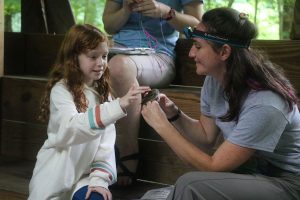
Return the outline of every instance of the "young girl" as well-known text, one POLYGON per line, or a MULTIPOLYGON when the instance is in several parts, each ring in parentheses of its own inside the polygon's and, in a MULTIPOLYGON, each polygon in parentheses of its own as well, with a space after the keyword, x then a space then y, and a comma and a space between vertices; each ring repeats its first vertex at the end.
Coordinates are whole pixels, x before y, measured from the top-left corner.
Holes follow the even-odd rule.
POLYGON ((130 88, 126 95, 121 98, 114 99, 110 96, 111 90, 109 82, 109 72, 107 67, 108 47, 108 39, 101 31, 90 25, 74 25, 66 35, 61 47, 53 70, 50 76, 42 103, 40 117, 45 120, 49 120, 47 133, 48 137, 37 156, 37 161, 29 187, 29 200, 45 199, 66 200, 71 199, 75 200, 84 199, 98 199, 111 200, 112 196, 107 187, 116 181, 116 174, 114 144, 116 136, 114 122, 122 117, 126 116, 126 108, 137 99, 140 94, 149 90, 149 87, 138 87, 134 85, 130 88))

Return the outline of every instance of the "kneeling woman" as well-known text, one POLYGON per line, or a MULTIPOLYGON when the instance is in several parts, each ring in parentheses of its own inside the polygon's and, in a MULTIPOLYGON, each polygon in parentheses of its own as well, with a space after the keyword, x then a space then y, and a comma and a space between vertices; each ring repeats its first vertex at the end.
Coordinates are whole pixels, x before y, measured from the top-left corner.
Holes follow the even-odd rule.
POLYGON ((178 107, 165 95, 161 95, 159 102, 155 101, 143 105, 142 114, 147 123, 154 128, 180 158, 200 171, 188 173, 179 178, 169 199, 184 200, 194 199, 233 200, 262 200, 266 199, 279 200, 300 199, 300 116, 297 105, 297 99, 294 88, 283 74, 269 61, 249 47, 251 40, 257 36, 257 30, 254 24, 249 21, 247 15, 230 8, 218 8, 209 11, 204 14, 202 22, 194 29, 185 29, 186 36, 194 39, 194 43, 188 55, 196 61, 196 74, 207 75, 201 92, 201 114, 199 120, 192 119, 180 111, 178 107), (196 144, 213 144, 219 134, 224 137, 224 141, 218 148, 213 155, 208 155, 198 148, 196 144))

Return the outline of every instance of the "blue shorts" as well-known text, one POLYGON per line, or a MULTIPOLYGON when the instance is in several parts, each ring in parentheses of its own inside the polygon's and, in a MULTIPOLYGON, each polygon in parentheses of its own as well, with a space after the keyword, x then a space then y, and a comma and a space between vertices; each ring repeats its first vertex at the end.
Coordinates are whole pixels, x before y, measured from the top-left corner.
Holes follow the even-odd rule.
MULTIPOLYGON (((85 200, 85 198, 88 188, 88 186, 85 186, 76 191, 74 195, 73 196, 72 200, 85 200)), ((90 196, 89 200, 104 200, 103 196, 100 194, 96 192, 92 192, 90 196)))

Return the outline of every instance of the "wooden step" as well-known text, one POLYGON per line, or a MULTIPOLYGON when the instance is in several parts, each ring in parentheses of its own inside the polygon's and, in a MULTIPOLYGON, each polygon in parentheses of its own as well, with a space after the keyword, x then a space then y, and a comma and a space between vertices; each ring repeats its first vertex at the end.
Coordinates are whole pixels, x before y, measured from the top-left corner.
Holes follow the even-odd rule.
MULTIPOLYGON (((14 158, 8 157, 0 157, 0 200, 24 200, 28 198, 28 187, 34 165, 34 161, 26 161, 14 158)), ((126 188, 116 187, 110 189, 113 195, 115 200, 120 199, 137 199, 141 197, 145 192, 151 189, 158 188, 167 186, 158 183, 150 182, 146 182, 138 179, 138 182, 132 186, 126 188)))
POLYGON ((14 192, 3 190, 0 189, 0 200, 27 200, 28 196, 27 198, 27 195, 14 192))
MULTIPOLYGON (((1 80, 2 111, 1 128, 1 155, 9 158, 13 158, 15 161, 7 161, 8 165, 3 165, 0 169, 2 176, 1 180, 5 181, 8 180, 13 184, 21 183, 19 188, 7 187, 0 185, 1 190, 25 194, 28 187, 28 182, 32 172, 36 154, 47 137, 46 132, 46 124, 38 121, 37 117, 40 99, 44 91, 45 85, 47 80, 43 78, 19 76, 4 76, 1 80), (18 175, 13 173, 18 170, 13 167, 19 167, 23 169, 18 175), (8 166, 15 170, 7 171, 8 166), (28 162, 32 165, 26 166, 28 162)), ((138 176, 140 189, 134 188, 132 192, 128 190, 126 193, 132 196, 139 196, 145 192, 150 188, 160 187, 166 184, 173 184, 180 175, 193 169, 180 160, 163 140, 142 120, 139 140, 140 152, 142 156, 138 176)), ((173 85, 167 88, 159 90, 171 98, 183 111, 196 118, 199 117, 200 105, 199 106, 200 87, 185 87, 173 85)), ((116 190, 115 194, 122 193, 122 190, 116 190)))

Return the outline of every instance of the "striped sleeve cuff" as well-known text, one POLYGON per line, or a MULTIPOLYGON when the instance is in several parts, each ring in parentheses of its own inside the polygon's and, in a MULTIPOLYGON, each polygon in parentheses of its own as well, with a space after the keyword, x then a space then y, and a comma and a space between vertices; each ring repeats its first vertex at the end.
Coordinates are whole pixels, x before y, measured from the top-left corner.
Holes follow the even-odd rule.
POLYGON ((100 162, 96 162, 98 163, 93 163, 91 166, 90 172, 93 174, 98 174, 96 173, 104 174, 102 175, 108 177, 109 181, 109 182, 113 183, 117 180, 117 176, 115 171, 113 170, 112 170, 111 166, 106 164, 107 163, 100 162), (104 175, 105 174, 107 175, 104 175))
POLYGON ((102 129, 106 126, 112 123, 115 123, 115 121, 127 115, 120 106, 119 102, 119 98, 115 100, 110 102, 105 102, 104 104, 98 105, 88 109, 88 119, 90 127, 90 128, 95 129, 102 129))
POLYGON ((89 108, 88 111, 88 116, 90 127, 93 129, 97 129, 101 128, 101 129, 105 128, 105 127, 102 121, 100 111, 100 105, 98 105, 93 108, 89 108))

